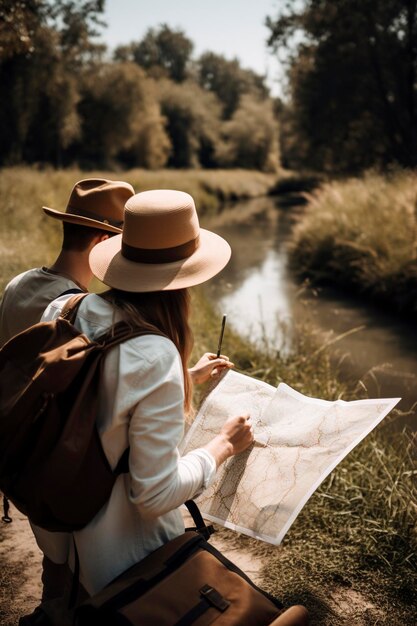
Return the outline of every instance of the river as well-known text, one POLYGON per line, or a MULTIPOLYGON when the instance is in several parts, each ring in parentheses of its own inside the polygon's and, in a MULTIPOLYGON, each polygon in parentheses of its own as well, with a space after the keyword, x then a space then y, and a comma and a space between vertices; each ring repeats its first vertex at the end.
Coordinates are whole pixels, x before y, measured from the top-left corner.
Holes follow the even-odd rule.
POLYGON ((343 379, 358 381, 366 388, 369 397, 401 397, 400 409, 407 414, 396 419, 398 428, 406 423, 417 431, 417 333, 414 325, 381 308, 345 294, 341 291, 326 289, 312 289, 299 284, 288 267, 288 244, 294 224, 301 207, 280 208, 276 198, 259 198, 255 200, 241 202, 211 221, 208 226, 226 238, 232 246, 233 256, 225 270, 208 285, 210 295, 219 305, 219 313, 227 313, 229 324, 242 334, 261 345, 269 344, 285 356, 291 353, 297 331, 308 319, 319 334, 321 344, 329 350, 334 365, 343 379))

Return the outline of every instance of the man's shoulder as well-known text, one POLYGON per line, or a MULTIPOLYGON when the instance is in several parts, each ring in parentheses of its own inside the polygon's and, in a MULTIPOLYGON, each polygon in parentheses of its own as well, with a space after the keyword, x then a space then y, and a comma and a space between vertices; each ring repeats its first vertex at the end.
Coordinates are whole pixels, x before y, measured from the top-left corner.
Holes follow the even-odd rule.
POLYGON ((64 291, 79 287, 70 278, 57 274, 48 273, 45 268, 34 268, 21 273, 13 278, 7 285, 4 292, 6 294, 16 294, 20 292, 25 292, 36 297, 36 293, 44 293, 42 292, 52 293, 54 299, 64 291))
POLYGON ((66 291, 78 287, 73 281, 63 276, 48 274, 43 268, 34 268, 18 275, 6 286, 0 306, 0 345, 4 344, 11 337, 39 321, 44 311, 50 302, 66 291))
POLYGON ((18 286, 23 284, 29 281, 41 279, 43 275, 43 271, 42 268, 34 268, 25 271, 17 275, 11 279, 4 289, 4 293, 9 292, 14 289, 18 288, 18 286))

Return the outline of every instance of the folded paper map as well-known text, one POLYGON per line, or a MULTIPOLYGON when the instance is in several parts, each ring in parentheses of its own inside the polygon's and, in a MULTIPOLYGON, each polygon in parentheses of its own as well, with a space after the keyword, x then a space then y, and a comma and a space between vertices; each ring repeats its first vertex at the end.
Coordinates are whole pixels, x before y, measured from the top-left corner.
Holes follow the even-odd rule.
POLYGON ((250 413, 254 427, 255 442, 248 450, 231 458, 220 467, 213 484, 196 499, 204 518, 273 544, 279 544, 307 501, 321 483, 336 466, 393 408, 401 398, 371 399, 352 401, 326 401, 305 396, 283 383, 276 388, 266 383, 230 370, 204 401, 182 444, 182 453, 206 444, 218 433, 223 422, 230 416, 250 413))

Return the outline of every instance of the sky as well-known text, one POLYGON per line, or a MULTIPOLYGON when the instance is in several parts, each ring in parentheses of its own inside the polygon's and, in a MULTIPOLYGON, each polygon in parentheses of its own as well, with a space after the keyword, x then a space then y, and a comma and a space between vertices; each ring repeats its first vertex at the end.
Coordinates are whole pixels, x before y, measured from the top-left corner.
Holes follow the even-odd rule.
POLYGON ((272 95, 281 95, 281 90, 279 77, 281 73, 280 67, 275 57, 268 52, 266 42, 269 32, 264 23, 267 15, 275 16, 281 0, 106 0, 104 18, 108 27, 103 29, 101 38, 112 49, 119 45, 141 40, 149 28, 156 28, 163 22, 173 29, 181 29, 194 44, 193 57, 197 57, 205 51, 211 51, 223 55, 229 59, 237 57, 242 67, 251 69, 267 77, 267 83, 271 90, 272 95))

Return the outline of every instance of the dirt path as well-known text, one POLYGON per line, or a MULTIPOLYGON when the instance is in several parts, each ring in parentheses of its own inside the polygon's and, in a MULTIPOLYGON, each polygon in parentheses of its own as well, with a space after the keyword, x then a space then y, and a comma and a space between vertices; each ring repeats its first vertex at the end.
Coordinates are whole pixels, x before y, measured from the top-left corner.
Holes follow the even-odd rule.
POLYGON ((0 540, 0 568, 2 572, 0 595, 0 623, 4 626, 16 626, 19 616, 29 613, 38 605, 41 594, 41 566, 42 554, 37 545, 26 517, 11 506, 10 514, 14 521, 10 524, 1 523, 0 540))

